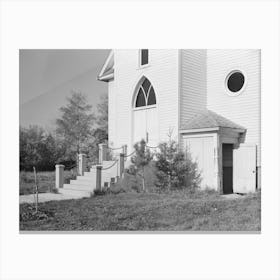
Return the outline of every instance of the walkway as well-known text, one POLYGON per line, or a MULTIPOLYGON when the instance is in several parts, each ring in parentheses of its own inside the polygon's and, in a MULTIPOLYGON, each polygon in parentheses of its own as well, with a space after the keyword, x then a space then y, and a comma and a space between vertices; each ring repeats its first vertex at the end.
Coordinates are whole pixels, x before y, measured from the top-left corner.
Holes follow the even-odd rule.
MULTIPOLYGON (((77 197, 77 195, 66 194, 58 193, 39 193, 38 198, 39 203, 56 200, 60 200, 75 199, 81 198, 82 197, 77 197)), ((34 195, 32 194, 28 194, 30 195, 20 195, 19 198, 19 203, 34 203, 34 195)))

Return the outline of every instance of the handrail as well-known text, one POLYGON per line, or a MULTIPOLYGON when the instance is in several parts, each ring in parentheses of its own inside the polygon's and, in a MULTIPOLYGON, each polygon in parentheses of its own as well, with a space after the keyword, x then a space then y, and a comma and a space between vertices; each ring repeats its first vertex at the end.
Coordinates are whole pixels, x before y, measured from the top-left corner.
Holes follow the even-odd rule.
POLYGON ((125 158, 132 156, 135 152, 136 154, 136 150, 134 150, 131 154, 127 155, 124 155, 125 158))
POLYGON ((77 165, 75 162, 75 164, 69 167, 66 167, 65 165, 65 170, 69 169, 70 170, 78 166, 77 165))
POLYGON ((103 170, 107 170, 113 167, 119 160, 118 159, 116 160, 115 161, 111 166, 104 168, 101 169, 103 170))
POLYGON ((154 147, 146 145, 146 147, 153 149, 159 148, 159 145, 154 147))
POLYGON ((123 149, 123 146, 118 148, 113 148, 108 146, 108 149, 112 150, 116 150, 123 149))

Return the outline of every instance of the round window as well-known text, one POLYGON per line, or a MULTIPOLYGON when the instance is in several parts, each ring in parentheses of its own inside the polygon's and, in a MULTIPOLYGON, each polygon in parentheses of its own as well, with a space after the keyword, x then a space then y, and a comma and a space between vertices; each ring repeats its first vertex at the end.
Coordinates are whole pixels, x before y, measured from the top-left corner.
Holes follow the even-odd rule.
POLYGON ((228 77, 226 82, 228 90, 231 92, 236 93, 240 91, 243 87, 245 82, 245 78, 243 74, 239 71, 234 71, 236 72, 232 72, 228 77))

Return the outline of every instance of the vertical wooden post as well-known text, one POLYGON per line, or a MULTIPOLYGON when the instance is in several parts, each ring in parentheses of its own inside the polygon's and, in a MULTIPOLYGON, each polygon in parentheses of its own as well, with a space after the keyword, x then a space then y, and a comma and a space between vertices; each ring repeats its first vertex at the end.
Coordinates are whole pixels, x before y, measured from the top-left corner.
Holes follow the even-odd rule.
MULTIPOLYGON (((124 155, 125 156, 127 156, 127 145, 123 145, 122 148, 122 152, 124 155)), ((125 158, 124 160, 126 161, 126 157, 125 158)))
POLYGON ((123 178, 124 168, 124 154, 122 153, 121 152, 119 156, 121 158, 119 159, 120 165, 120 178, 123 178))
POLYGON ((84 154, 79 154, 78 173, 79 175, 83 176, 85 171, 86 171, 86 155, 84 154))
POLYGON ((38 211, 38 187, 37 178, 36 169, 33 165, 34 176, 35 180, 35 191, 36 193, 35 206, 36 211, 35 209, 36 214, 38 211))
POLYGON ((64 180, 64 165, 59 165, 59 164, 55 166, 56 168, 56 185, 55 185, 57 189, 62 188, 63 188, 64 180))
POLYGON ((101 143, 103 144, 99 144, 99 164, 102 164, 103 162, 103 161, 107 160, 107 144, 105 143, 101 143))
POLYGON ((96 190, 101 190, 102 174, 102 165, 96 165, 96 190))
POLYGON ((257 172, 257 189, 260 190, 261 188, 261 166, 257 166, 257 170, 256 168, 257 172))
POLYGON ((110 188, 114 186, 115 182, 115 178, 113 176, 110 181, 110 188))

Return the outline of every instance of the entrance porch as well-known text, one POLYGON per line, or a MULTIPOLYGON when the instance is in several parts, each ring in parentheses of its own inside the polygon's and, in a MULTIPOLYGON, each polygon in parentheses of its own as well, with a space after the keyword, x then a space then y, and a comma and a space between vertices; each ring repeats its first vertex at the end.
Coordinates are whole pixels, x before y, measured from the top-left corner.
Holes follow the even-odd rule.
POLYGON ((197 115, 187 123, 182 126, 184 127, 180 130, 181 142, 181 147, 197 164, 202 179, 201 184, 201 189, 213 189, 223 194, 238 193, 247 193, 256 191, 256 143, 245 143, 247 129, 209 110, 205 110, 197 115))

